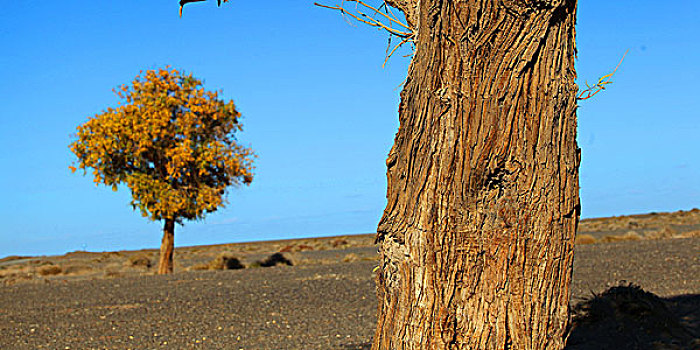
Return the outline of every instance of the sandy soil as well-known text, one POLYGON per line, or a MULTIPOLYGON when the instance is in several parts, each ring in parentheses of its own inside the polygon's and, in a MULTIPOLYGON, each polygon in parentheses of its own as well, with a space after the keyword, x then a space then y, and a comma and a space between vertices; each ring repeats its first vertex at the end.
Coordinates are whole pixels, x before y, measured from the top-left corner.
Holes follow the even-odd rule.
MULTIPOLYGON (((372 235, 338 237, 177 248, 176 253, 176 273, 170 276, 152 275, 157 252, 153 250, 112 252, 77 252, 51 257, 7 257, 0 261, 0 349, 139 349, 150 348, 257 349, 368 349, 374 329, 376 306, 372 269, 378 263, 372 235)), ((569 340, 569 349, 700 349, 700 239, 696 236, 700 221, 700 210, 683 212, 588 220, 581 223, 580 233, 592 236, 594 244, 577 244, 572 297, 575 325, 569 340), (628 284, 638 284, 644 291, 628 284), (636 235, 628 234, 634 228, 636 235)))

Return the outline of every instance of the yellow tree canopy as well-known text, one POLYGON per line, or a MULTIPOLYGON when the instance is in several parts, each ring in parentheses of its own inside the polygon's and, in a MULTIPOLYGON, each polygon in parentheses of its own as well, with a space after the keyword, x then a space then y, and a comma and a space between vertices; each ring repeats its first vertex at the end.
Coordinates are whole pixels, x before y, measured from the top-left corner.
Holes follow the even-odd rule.
POLYGON ((177 221, 199 219, 223 206, 227 186, 250 183, 253 178, 253 151, 237 144, 234 133, 243 129, 239 121, 240 115, 232 101, 226 102, 219 98, 218 92, 205 91, 200 80, 171 68, 143 72, 135 78, 130 86, 124 85, 113 91, 122 99, 117 108, 109 108, 77 127, 77 139, 69 147, 78 159, 71 170, 92 168, 95 183, 110 186, 116 191, 118 184, 126 184, 132 192, 131 205, 151 220, 172 219, 177 221))

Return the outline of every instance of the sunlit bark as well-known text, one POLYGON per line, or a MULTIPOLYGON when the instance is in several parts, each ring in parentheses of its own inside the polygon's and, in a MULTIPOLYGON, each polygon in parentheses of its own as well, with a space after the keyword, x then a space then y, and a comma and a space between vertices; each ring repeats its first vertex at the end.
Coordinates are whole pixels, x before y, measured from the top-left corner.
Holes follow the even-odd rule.
POLYGON ((379 304, 378 320, 373 349, 562 349, 568 318, 569 287, 572 273, 574 235, 579 216, 578 177, 579 155, 576 140, 575 28, 576 0, 531 0, 451 1, 429 0, 396 0, 388 2, 402 10, 416 31, 416 50, 402 94, 399 110, 400 127, 387 161, 388 203, 377 231, 382 260, 377 276, 379 304))

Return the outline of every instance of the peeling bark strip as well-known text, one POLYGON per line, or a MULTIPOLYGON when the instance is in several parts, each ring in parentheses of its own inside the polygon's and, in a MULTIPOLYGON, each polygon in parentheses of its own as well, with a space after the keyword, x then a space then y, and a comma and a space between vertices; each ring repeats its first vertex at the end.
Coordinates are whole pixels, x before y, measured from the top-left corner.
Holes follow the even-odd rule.
POLYGON ((563 349, 568 316, 569 287, 572 275, 574 236, 579 216, 578 177, 579 158, 576 141, 575 28, 576 0, 395 0, 386 2, 402 10, 417 33, 415 55, 410 66, 399 109, 400 127, 388 159, 388 201, 377 235, 383 261, 377 275, 379 318, 372 349, 563 349))

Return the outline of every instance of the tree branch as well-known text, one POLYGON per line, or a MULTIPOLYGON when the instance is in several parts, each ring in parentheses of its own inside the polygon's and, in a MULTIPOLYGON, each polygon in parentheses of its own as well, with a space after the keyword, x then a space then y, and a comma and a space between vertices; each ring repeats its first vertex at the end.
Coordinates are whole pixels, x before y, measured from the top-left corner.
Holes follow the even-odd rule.
POLYGON ((357 21, 362 23, 385 31, 389 33, 389 41, 387 45, 387 54, 383 65, 385 65, 390 57, 402 46, 407 43, 413 43, 416 35, 413 27, 400 21, 389 8, 393 2, 388 1, 384 1, 382 5, 378 7, 374 7, 366 3, 362 0, 342 0, 341 5, 332 6, 314 3, 314 5, 324 8, 340 11, 343 15, 348 15, 357 21), (355 8, 352 12, 344 7, 344 2, 355 2, 355 8), (391 43, 392 36, 396 36, 402 39, 401 42, 392 48, 391 43), (364 13, 363 10, 370 10, 371 15, 364 13), (394 28, 394 24, 400 26, 400 29, 394 28))
MULTIPOLYGON (((385 65, 389 58, 402 46, 407 43, 413 43, 416 36, 415 17, 417 4, 417 0, 386 0, 378 7, 371 6, 362 0, 341 0, 341 5, 332 6, 316 3, 314 5, 324 8, 340 11, 343 15, 348 15, 357 21, 376 28, 386 31, 390 34, 389 41, 387 47, 387 55, 383 65, 385 65), (405 15, 407 24, 403 22, 391 11, 390 6, 399 10, 405 15), (344 6, 345 1, 356 3, 354 11, 347 10, 344 6), (391 43, 391 36, 396 36, 402 39, 397 45, 392 48, 391 43), (363 11, 371 12, 371 14, 364 13, 363 11)), ((207 0, 179 0, 181 18, 184 5, 194 2, 201 2, 207 0)), ((219 7, 222 2, 227 3, 231 0, 217 0, 219 7)))
POLYGON ((593 97, 601 91, 605 89, 607 85, 612 83, 612 78, 620 66, 629 50, 627 50, 618 64, 613 71, 613 72, 600 78, 598 82, 591 86, 586 82, 586 89, 582 90, 579 94, 576 99, 579 100, 586 100, 593 97))
POLYGON ((393 7, 401 11, 405 15, 408 26, 412 28, 416 28, 417 21, 417 0, 385 0, 384 3, 389 6, 393 7))
MULTIPOLYGON (((179 3, 180 7, 179 8, 179 16, 182 17, 182 14, 184 5, 185 5, 192 2, 196 2, 207 1, 205 0, 180 0, 179 3)), ((220 6, 221 6, 222 0, 217 0, 217 5, 220 6)), ((223 0, 223 2, 227 2, 230 0, 223 0)))
POLYGON ((414 33, 410 27, 402 22, 386 13, 382 13, 379 9, 369 5, 360 0, 342 0, 344 1, 353 2, 373 11, 375 15, 378 14, 387 19, 389 23, 385 24, 380 20, 364 13, 356 6, 355 10, 356 14, 348 10, 342 5, 332 6, 315 3, 313 4, 317 6, 330 9, 337 10, 343 14, 347 15, 360 22, 386 31, 393 35, 403 38, 413 37, 414 33), (407 30, 400 30, 392 27, 393 23, 397 24, 406 29, 407 30))

